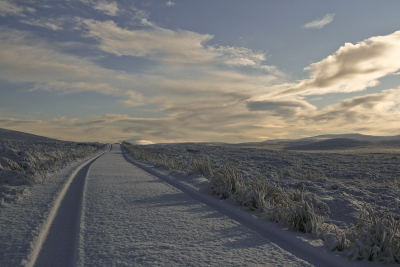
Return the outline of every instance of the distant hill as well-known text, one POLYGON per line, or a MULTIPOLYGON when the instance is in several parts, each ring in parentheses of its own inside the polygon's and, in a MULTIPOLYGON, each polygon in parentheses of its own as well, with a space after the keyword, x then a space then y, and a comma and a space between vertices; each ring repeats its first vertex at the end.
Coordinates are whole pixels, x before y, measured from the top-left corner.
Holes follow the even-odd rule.
MULTIPOLYGON (((172 146, 177 145, 189 145, 193 146, 198 145, 240 147, 246 147, 291 150, 330 150, 363 149, 400 149, 400 135, 394 136, 378 136, 364 135, 356 133, 350 134, 330 134, 298 139, 280 139, 268 140, 260 142, 251 142, 234 144, 218 142, 195 142, 173 143, 169 143, 157 144, 160 145, 168 145, 172 146)), ((126 140, 133 143, 136 140, 126 140)))
POLYGON ((307 144, 295 145, 290 145, 285 147, 285 149, 290 150, 323 150, 344 149, 349 149, 365 147, 375 147, 375 146, 379 147, 379 143, 378 142, 366 141, 362 141, 354 139, 346 138, 334 138, 332 139, 325 140, 321 141, 313 142, 307 144))
POLYGON ((23 141, 58 141, 60 140, 45 137, 31 134, 22 132, 4 129, 0 128, 0 139, 5 139, 23 141))
POLYGON ((328 135, 322 135, 297 139, 281 139, 269 140, 258 142, 236 144, 233 146, 260 147, 265 147, 292 150, 335 150, 363 148, 373 148, 377 149, 382 148, 400 148, 400 135, 394 136, 374 136, 354 133, 352 134, 342 134, 336 135, 332 134, 328 135))

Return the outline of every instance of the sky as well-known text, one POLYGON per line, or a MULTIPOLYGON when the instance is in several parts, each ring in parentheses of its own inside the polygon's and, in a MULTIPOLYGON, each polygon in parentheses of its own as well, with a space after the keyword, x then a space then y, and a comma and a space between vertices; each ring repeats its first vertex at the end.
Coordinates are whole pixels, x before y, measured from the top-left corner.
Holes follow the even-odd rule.
POLYGON ((369 135, 400 135, 400 0, 340 0, 336 1, 292 0, 279 1, 261 0, 244 1, 234 0, 146 0, 140 1, 124 0, 0 1, 0 127, 63 140, 113 142, 125 140, 138 144, 181 142, 227 142, 231 143, 254 142, 275 139, 293 139, 324 134, 359 133, 369 135))

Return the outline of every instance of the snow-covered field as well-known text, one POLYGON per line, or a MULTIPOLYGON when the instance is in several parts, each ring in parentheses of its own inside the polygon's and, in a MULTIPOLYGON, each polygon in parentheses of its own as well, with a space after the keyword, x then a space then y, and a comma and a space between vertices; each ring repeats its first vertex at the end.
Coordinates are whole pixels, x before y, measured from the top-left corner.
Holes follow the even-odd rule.
POLYGON ((83 159, 87 157, 106 150, 108 146, 104 144, 96 143, 81 143, 61 141, 19 140, 0 139, 0 205, 9 203, 20 200, 23 196, 29 194, 29 187, 35 184, 45 182, 49 175, 62 169, 72 162, 83 159))
POLYGON ((399 152, 395 150, 375 151, 369 150, 304 152, 201 144, 135 146, 125 143, 126 154, 121 152, 119 145, 112 145, 112 151, 105 152, 109 146, 91 143, 1 140, 2 203, 0 207, 0 266, 202 266, 206 265, 255 266, 376 266, 384 263, 399 264, 400 247, 399 186, 399 152))
POLYGON ((250 210, 257 210, 265 219, 280 222, 283 226, 306 232, 311 232, 322 239, 331 250, 343 251, 338 254, 355 259, 366 259, 399 262, 400 236, 399 208, 400 200, 400 150, 355 150, 313 151, 307 152, 210 145, 199 144, 130 146, 125 144, 126 149, 137 156, 157 166, 164 166, 181 172, 188 177, 200 172, 208 178, 208 187, 204 191, 243 206, 250 210), (300 215, 290 210, 295 208, 308 212, 305 203, 312 204, 311 213, 303 216, 300 223, 293 223, 293 218, 300 215), (276 196, 267 191, 272 189, 291 200, 291 204, 283 204, 275 200, 276 196), (226 178, 228 169, 239 172, 233 176, 242 176, 244 185, 226 178), (309 224, 308 229, 300 224, 309 224))

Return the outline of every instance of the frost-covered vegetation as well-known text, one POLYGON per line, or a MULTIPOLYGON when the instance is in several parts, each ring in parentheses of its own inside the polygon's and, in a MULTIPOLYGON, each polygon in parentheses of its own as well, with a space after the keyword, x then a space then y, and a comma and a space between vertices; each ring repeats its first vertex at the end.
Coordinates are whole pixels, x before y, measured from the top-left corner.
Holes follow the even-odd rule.
POLYGON ((58 141, 22 141, 8 140, 0 139, 0 204, 4 202, 11 202, 17 199, 21 196, 29 193, 29 186, 39 183, 44 182, 51 172, 55 172, 63 168, 69 163, 95 154, 105 150, 109 147, 105 144, 95 143, 82 143, 58 141))
POLYGON ((225 199, 230 199, 250 210, 259 212, 260 218, 277 222, 283 226, 294 230, 312 234, 322 239, 331 250, 339 251, 354 260, 362 259, 379 260, 386 262, 400 262, 400 219, 398 207, 400 200, 400 153, 396 151, 379 151, 303 152, 222 146, 192 145, 160 145, 134 146, 125 142, 124 148, 141 159, 155 165, 183 171, 190 175, 198 172, 209 180, 206 193, 225 199))

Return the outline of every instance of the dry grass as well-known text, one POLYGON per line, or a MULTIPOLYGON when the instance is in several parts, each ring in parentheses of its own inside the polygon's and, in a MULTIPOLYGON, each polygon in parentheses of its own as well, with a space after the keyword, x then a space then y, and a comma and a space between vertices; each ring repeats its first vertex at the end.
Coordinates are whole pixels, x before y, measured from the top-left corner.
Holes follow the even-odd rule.
POLYGON ((214 175, 214 171, 215 169, 210 160, 208 156, 204 156, 204 158, 191 163, 191 170, 198 173, 202 174, 205 178, 209 179, 214 175))
POLYGON ((160 156, 155 155, 149 151, 140 149, 129 143, 125 142, 123 142, 123 147, 127 152, 132 154, 139 158, 139 159, 144 160, 157 167, 165 167, 171 170, 175 170, 179 171, 182 169, 181 167, 175 160, 164 155, 160 156))

